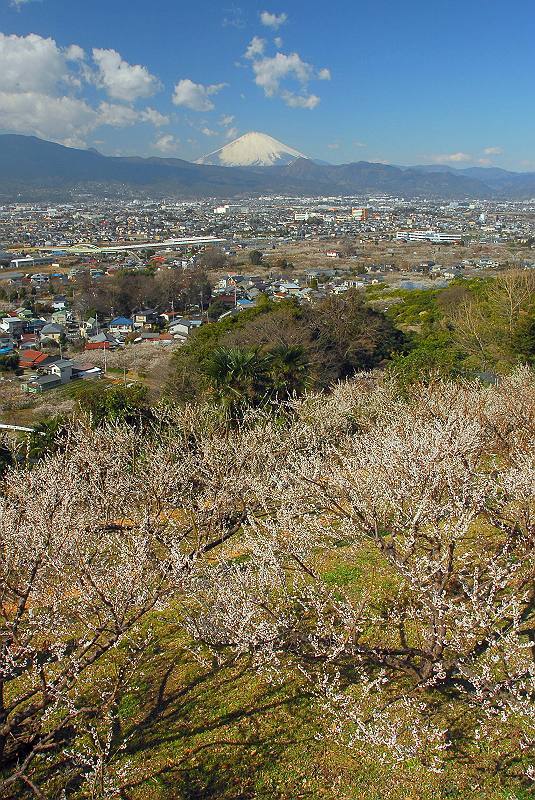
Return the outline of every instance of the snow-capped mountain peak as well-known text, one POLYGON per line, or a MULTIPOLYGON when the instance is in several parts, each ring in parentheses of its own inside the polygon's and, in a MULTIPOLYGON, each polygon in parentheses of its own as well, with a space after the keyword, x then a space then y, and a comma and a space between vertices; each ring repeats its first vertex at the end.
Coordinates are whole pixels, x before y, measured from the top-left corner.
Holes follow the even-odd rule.
POLYGON ((214 152, 197 160, 196 164, 227 166, 240 166, 244 167, 253 166, 266 167, 278 165, 286 165, 298 158, 307 158, 303 154, 266 134, 258 132, 249 132, 214 152))

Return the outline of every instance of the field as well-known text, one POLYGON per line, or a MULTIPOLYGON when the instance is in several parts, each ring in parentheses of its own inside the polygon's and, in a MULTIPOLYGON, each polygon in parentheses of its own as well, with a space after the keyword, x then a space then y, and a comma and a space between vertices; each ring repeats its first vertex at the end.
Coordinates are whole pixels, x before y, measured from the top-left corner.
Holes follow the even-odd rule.
MULTIPOLYGON (((170 368, 172 354, 176 347, 150 344, 126 346, 123 350, 109 352, 95 351, 72 355, 78 362, 107 368, 106 376, 101 382, 102 388, 107 385, 139 382, 148 387, 150 402, 157 402, 160 396, 170 368)), ((21 391, 21 380, 11 375, 3 378, 0 382, 0 422, 13 425, 32 426, 57 414, 69 415, 75 409, 77 392, 84 386, 80 381, 54 389, 39 395, 27 395, 21 391)))

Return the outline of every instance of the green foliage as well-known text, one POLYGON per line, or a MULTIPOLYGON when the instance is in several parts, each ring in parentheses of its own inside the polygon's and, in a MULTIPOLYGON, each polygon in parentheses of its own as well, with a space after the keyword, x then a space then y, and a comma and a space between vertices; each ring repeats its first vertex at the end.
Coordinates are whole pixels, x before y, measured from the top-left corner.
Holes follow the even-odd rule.
POLYGON ((529 273, 512 271, 495 278, 456 279, 446 288, 414 291, 398 290, 391 295, 396 299, 385 313, 396 325, 410 332, 409 353, 394 356, 392 367, 403 384, 433 375, 454 376, 459 373, 486 370, 506 372, 519 363, 535 363, 535 276, 529 273))
POLYGON ((440 294, 440 290, 396 290, 394 295, 401 298, 402 302, 394 303, 387 312, 387 316, 398 325, 407 326, 418 326, 425 329, 432 329, 444 317, 437 304, 437 299, 440 294))
POLYGON ((213 351, 203 364, 202 370, 209 384, 211 397, 227 412, 233 417, 237 416, 242 408, 247 406, 252 407, 259 406, 266 402, 269 392, 269 372, 270 362, 268 358, 260 355, 257 351, 237 348, 225 348, 221 347, 213 351))
POLYGON ((206 383, 203 377, 203 367, 215 349, 222 346, 224 338, 230 333, 245 326, 247 322, 260 314, 265 313, 271 309, 272 305, 269 301, 258 305, 254 308, 243 311, 236 315, 229 316, 219 322, 201 326, 191 333, 186 344, 177 350, 173 357, 173 373, 167 384, 165 393, 168 398, 174 401, 185 402, 193 402, 201 396, 206 388, 206 383))
POLYGON ((201 370, 208 387, 208 397, 234 418, 238 417, 245 408, 279 403, 293 396, 298 396, 302 394, 309 382, 309 365, 303 349, 299 346, 288 346, 280 345, 266 351, 236 347, 220 347, 213 351, 203 363, 201 370))
POLYGON ((0 372, 7 372, 11 371, 14 372, 18 369, 19 365, 19 357, 17 353, 12 353, 0 356, 0 372))
POLYGON ((61 450, 66 441, 66 429, 67 421, 62 415, 56 415, 47 420, 40 423, 35 427, 33 432, 26 437, 26 454, 29 461, 32 462, 38 461, 61 450))
MULTIPOLYGON (((349 291, 346 296, 330 298, 316 306, 300 306, 294 299, 276 303, 262 297, 256 307, 197 330, 174 357, 174 373, 168 387, 168 395, 181 402, 197 400, 208 392, 212 399, 221 396, 214 389, 212 378, 212 355, 218 348, 237 348, 245 354, 255 353, 255 369, 261 361, 268 378, 262 377, 262 394, 271 402, 273 398, 283 399, 300 394, 307 388, 328 388, 336 381, 352 375, 361 370, 373 369, 404 347, 404 336, 387 317, 367 306, 363 294, 349 291)), ((243 397, 251 397, 249 389, 243 391, 243 397)), ((259 397, 255 390, 251 396, 259 397)))
POLYGON ((280 345, 271 350, 268 355, 269 361, 269 375, 273 391, 278 400, 301 395, 310 383, 310 363, 304 348, 299 345, 290 346, 280 345))
POLYGON ((342 564, 327 572, 323 576, 324 581, 329 585, 333 586, 342 587, 348 586, 358 580, 361 574, 361 569, 346 564, 342 564))
POLYGON ((215 299, 208 307, 207 312, 208 318, 210 322, 214 322, 218 320, 220 316, 229 310, 229 306, 219 299, 215 299))
POLYGON ((463 354, 452 340, 451 334, 447 332, 436 332, 423 337, 415 337, 412 348, 408 353, 394 355, 389 365, 389 370, 401 386, 406 386, 416 382, 425 382, 434 377, 450 378, 460 374, 462 366, 463 354))
POLYGON ((3 477, 5 473, 14 463, 13 455, 10 449, 4 445, 0 443, 0 479, 3 477))
POLYGON ((513 352, 517 355, 519 360, 535 365, 535 308, 520 319, 512 336, 511 341, 511 345, 513 352))
POLYGON ((78 395, 78 404, 81 411, 90 417, 94 426, 98 426, 106 422, 129 424, 136 423, 149 412, 148 391, 143 384, 135 384, 131 386, 112 386, 104 389, 96 383, 84 387, 84 391, 78 395))
POLYGON ((263 262, 263 255, 261 251, 256 250, 252 250, 249 254, 249 260, 252 266, 260 266, 263 262))

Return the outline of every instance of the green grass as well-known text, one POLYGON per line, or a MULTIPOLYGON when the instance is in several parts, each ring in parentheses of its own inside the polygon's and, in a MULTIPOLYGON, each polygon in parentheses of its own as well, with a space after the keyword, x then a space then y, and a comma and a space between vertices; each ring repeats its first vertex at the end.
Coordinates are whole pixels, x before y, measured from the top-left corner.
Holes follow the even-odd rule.
POLYGON ((323 578, 327 585, 343 587, 347 586, 357 581, 361 574, 360 568, 350 566, 345 564, 337 567, 328 572, 324 573, 323 578))
MULTIPOLYGON (((388 765, 333 740, 325 726, 325 713, 308 692, 301 675, 288 668, 285 681, 272 683, 245 656, 219 665, 209 659, 203 662, 194 657, 176 623, 177 609, 153 615, 138 635, 149 640, 123 694, 118 698, 116 738, 127 743, 113 757, 111 769, 126 776, 132 785, 127 791, 128 800, 535 800, 527 790, 501 787, 498 778, 482 773, 476 782, 473 772, 461 763, 447 766, 445 773, 435 774, 417 762, 388 765)), ((87 698, 106 695, 104 689, 114 680, 119 664, 128 663, 130 650, 126 647, 118 648, 95 671, 87 687, 87 698)), ((362 566, 338 563, 323 574, 327 583, 337 587, 353 586, 361 581, 362 566)), ((67 795, 72 800, 85 800, 90 796, 77 786, 67 795)), ((91 746, 88 735, 78 743, 91 746)), ((45 796, 55 797, 51 786, 45 796)))

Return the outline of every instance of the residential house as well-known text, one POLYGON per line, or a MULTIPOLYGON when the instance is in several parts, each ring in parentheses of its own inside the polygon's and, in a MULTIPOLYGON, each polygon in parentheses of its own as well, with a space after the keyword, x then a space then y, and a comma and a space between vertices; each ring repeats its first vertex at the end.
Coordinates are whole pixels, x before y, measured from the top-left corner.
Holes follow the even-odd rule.
POLYGON ((169 332, 173 337, 180 338, 186 338, 194 330, 202 324, 202 320, 196 319, 195 320, 182 318, 175 321, 169 328, 169 332))
POLYGON ((81 337, 87 339, 97 334, 98 332, 98 327, 97 320, 91 317, 87 320, 82 321, 79 326, 79 333, 81 337))
POLYGON ((71 312, 67 309, 61 309, 52 313, 51 318, 53 323, 55 323, 64 326, 69 322, 70 322, 72 317, 71 312))
POLYGON ((19 353, 19 364, 20 368, 34 371, 45 366, 53 361, 53 358, 41 351, 31 350, 21 350, 19 353))
POLYGON ((134 328, 134 324, 132 319, 120 316, 113 319, 109 324, 108 328, 111 334, 120 336, 127 335, 132 332, 134 328))
POLYGON ((350 289, 360 289, 365 287, 368 281, 361 278, 357 278, 355 279, 346 279, 342 284, 345 288, 350 289))
POLYGON ((158 324, 158 312, 154 309, 146 309, 135 312, 133 316, 133 324, 134 328, 150 327, 158 324))
POLYGON ((36 349, 39 343, 38 341, 38 337, 36 333, 29 333, 27 332, 22 334, 19 345, 20 350, 27 350, 36 349))
POLYGON ((120 342, 111 335, 102 332, 88 338, 85 346, 85 350, 105 350, 114 349, 119 346, 120 342))
POLYGON ((102 377, 102 369, 98 366, 88 363, 80 363, 74 362, 72 369, 72 378, 86 380, 98 379, 102 377))
POLYGON ((14 315, 9 316, 15 316, 21 319, 29 320, 33 318, 34 316, 33 312, 29 309, 24 307, 20 307, 22 308, 17 309, 14 315))
POLYGON ((56 311, 63 310, 67 308, 68 304, 66 297, 59 295, 54 298, 52 304, 52 308, 56 311))
POLYGON ((0 334, 0 354, 5 355, 10 353, 14 350, 15 346, 15 340, 12 336, 5 334, 0 334))
POLYGON ((62 325, 55 323, 45 324, 45 325, 41 330, 41 340, 50 340, 54 341, 58 343, 60 342, 65 333, 64 328, 62 325))
POLYGON ((13 337, 18 337, 22 335, 26 324, 25 320, 18 317, 13 317, 9 316, 3 318, 0 322, 0 331, 2 331, 13 337))
POLYGON ((49 390, 57 387, 61 385, 61 379, 56 375, 45 375, 34 378, 22 385, 22 391, 34 394, 49 390))
POLYGON ((156 344, 172 344, 174 340, 172 335, 169 333, 162 333, 142 330, 134 340, 135 344, 145 343, 156 344))
POLYGON ((72 378, 73 368, 74 361, 63 358, 52 363, 45 367, 45 371, 50 375, 58 377, 61 384, 64 384, 70 382, 72 378))
POLYGON ((445 268, 442 273, 443 277, 447 279, 453 279, 458 277, 462 277, 464 273, 461 269, 454 267, 449 268, 445 268))
POLYGON ((181 313, 176 311, 165 311, 159 316, 169 324, 182 317, 181 313))
POLYGON ((277 290, 287 296, 299 296, 301 291, 301 287, 297 283, 293 282, 281 282, 277 290))

